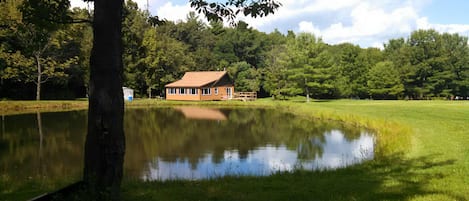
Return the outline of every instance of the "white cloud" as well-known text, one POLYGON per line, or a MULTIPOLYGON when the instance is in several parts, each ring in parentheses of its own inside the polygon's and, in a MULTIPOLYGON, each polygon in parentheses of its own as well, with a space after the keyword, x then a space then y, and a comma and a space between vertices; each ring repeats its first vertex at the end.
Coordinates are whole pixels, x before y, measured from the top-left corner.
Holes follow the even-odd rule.
POLYGON ((469 25, 459 24, 432 24, 428 22, 428 18, 426 17, 422 17, 417 20, 417 28, 420 29, 435 29, 436 31, 443 32, 454 33, 467 34, 465 35, 469 34, 469 25))
POLYGON ((371 42, 373 43, 369 46, 372 47, 377 48, 383 50, 384 48, 384 42, 378 41, 374 42, 371 42))
POLYGON ((255 18, 240 16, 239 19, 245 21, 253 27, 258 29, 262 27, 270 24, 274 24, 280 20, 286 20, 290 19, 294 20, 301 16, 306 15, 313 13, 330 12, 351 7, 361 1, 359 0, 318 0, 314 1, 302 0, 286 0, 280 1, 282 5, 275 13, 274 15, 270 15, 266 17, 262 18, 255 18))
POLYGON ((416 9, 408 6, 399 7, 389 11, 368 2, 363 2, 356 5, 351 11, 349 16, 351 20, 351 24, 347 26, 340 22, 331 25, 323 30, 320 30, 323 35, 324 40, 329 43, 351 42, 358 43, 366 42, 365 46, 371 46, 380 42, 375 40, 383 39, 382 38, 387 35, 397 35, 411 32, 415 26, 418 15, 416 9))
POLYGON ((321 31, 316 27, 314 26, 312 22, 302 21, 299 24, 299 30, 300 32, 304 32, 313 33, 314 35, 319 36, 321 35, 321 31))
POLYGON ((310 12, 317 12, 322 11, 320 12, 331 11, 335 11, 346 8, 352 7, 360 3, 362 1, 358 0, 316 0, 318 1, 313 1, 313 3, 305 8, 305 11, 310 12))
POLYGON ((428 18, 424 17, 420 18, 417 21, 417 28, 420 29, 430 29, 431 27, 431 26, 428 21, 428 18))
POLYGON ((195 11, 190 7, 189 3, 188 3, 184 5, 175 5, 174 6, 172 2, 167 2, 167 3, 157 9, 156 14, 157 15, 162 19, 166 19, 172 21, 174 21, 185 20, 187 16, 190 11, 195 11))

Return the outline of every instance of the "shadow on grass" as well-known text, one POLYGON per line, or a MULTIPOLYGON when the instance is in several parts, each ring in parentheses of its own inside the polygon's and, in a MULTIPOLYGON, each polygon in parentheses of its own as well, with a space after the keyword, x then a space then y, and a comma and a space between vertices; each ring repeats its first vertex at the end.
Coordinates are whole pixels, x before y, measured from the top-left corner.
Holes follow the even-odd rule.
MULTIPOLYGON (((300 103, 308 103, 308 102, 306 99, 281 99, 277 100, 274 101, 278 101, 289 102, 300 103)), ((330 102, 334 100, 322 99, 311 99, 309 102, 322 103, 325 102, 330 102)))
POLYGON ((312 100, 311 101, 311 102, 320 103, 331 102, 335 100, 325 99, 314 99, 312 100))
POLYGON ((445 192, 431 191, 426 186, 431 180, 444 178, 446 174, 442 172, 432 173, 428 169, 451 165, 456 161, 454 160, 432 162, 433 156, 412 159, 403 159, 395 157, 373 161, 347 168, 333 171, 297 171, 293 173, 281 173, 268 177, 239 177, 223 178, 205 181, 178 181, 156 182, 144 182, 134 181, 124 183, 123 191, 124 200, 384 200, 406 200, 417 196, 440 195, 452 200, 466 200, 462 196, 445 192))
MULTIPOLYGON (((169 181, 163 182, 157 181, 153 182, 131 181, 125 181, 122 190, 123 200, 133 201, 142 200, 150 201, 155 200, 231 200, 235 201, 262 200, 365 200, 407 200, 411 198, 437 195, 448 200, 467 200, 467 197, 453 193, 428 190, 428 184, 432 184, 430 180, 441 179, 447 176, 447 173, 436 171, 441 169, 441 167, 453 165, 456 161, 452 160, 434 161, 435 156, 429 156, 411 159, 403 159, 399 156, 395 156, 368 162, 343 169, 324 171, 296 171, 292 173, 280 173, 267 177, 230 177, 199 181, 169 181)), ((64 194, 56 194, 41 200, 94 200, 81 191, 76 189, 72 191, 68 191, 64 194)))

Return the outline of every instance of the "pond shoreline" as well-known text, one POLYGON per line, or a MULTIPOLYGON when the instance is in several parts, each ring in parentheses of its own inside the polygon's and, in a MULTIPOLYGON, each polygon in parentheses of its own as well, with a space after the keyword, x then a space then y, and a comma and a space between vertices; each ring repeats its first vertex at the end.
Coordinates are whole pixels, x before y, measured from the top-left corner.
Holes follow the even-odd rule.
POLYGON ((88 105, 88 101, 0 101, 0 115, 8 115, 23 114, 41 112, 55 112, 75 110, 83 109, 87 109, 88 105))
MULTIPOLYGON (((43 101, 0 101, 0 115, 8 115, 23 114, 41 112, 58 112, 76 110, 82 110, 88 108, 88 100, 45 100, 43 101)), ((168 101, 152 99, 136 99, 131 102, 125 102, 125 108, 152 107, 156 107, 161 106, 165 107, 170 106, 193 105, 201 106, 220 107, 226 106, 233 107, 243 106, 250 107, 254 106, 261 107, 269 107, 272 105, 264 104, 250 104, 249 102, 231 101, 204 101, 200 102, 176 101, 168 101)))

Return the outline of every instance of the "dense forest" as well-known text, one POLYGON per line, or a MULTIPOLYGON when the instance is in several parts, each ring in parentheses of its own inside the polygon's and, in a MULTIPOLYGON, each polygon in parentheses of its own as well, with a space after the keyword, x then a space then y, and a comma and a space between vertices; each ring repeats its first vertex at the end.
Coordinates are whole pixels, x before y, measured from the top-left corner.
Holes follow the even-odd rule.
MULTIPOLYGON (((392 39, 385 43, 383 49, 373 48, 363 48, 350 43, 331 45, 323 42, 321 38, 310 33, 278 32, 265 33, 254 29, 242 21, 230 27, 226 27, 220 22, 211 22, 207 24, 194 13, 190 13, 185 21, 156 23, 147 11, 139 9, 136 3, 129 0, 125 4, 123 21, 124 65, 124 85, 134 89, 136 97, 147 97, 164 96, 164 85, 178 79, 187 71, 212 70, 226 70, 235 82, 236 91, 257 91, 260 96, 271 96, 282 99, 298 95, 319 99, 344 98, 377 99, 448 99, 456 97, 469 97, 469 51, 468 38, 457 34, 441 33, 434 30, 418 30, 413 32, 406 38, 392 39)), ((18 0, 5 0, 0 3, 0 99, 72 99, 86 97, 89 77, 89 60, 92 44, 91 10, 75 8, 68 10, 68 15, 77 20, 61 23, 42 22, 30 17, 28 7, 18 0)))

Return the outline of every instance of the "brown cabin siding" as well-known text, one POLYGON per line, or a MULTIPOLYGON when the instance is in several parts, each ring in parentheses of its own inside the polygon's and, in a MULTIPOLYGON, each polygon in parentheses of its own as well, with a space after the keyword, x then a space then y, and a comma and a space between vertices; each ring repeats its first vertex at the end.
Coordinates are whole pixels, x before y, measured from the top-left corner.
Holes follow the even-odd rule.
POLYGON ((200 101, 201 100, 226 100, 230 98, 231 97, 227 97, 226 88, 231 88, 233 95, 234 87, 232 86, 217 86, 215 87, 211 87, 211 94, 209 95, 201 95, 200 101), (217 88, 218 90, 218 94, 215 94, 215 89, 217 88))

